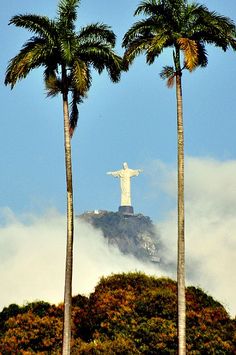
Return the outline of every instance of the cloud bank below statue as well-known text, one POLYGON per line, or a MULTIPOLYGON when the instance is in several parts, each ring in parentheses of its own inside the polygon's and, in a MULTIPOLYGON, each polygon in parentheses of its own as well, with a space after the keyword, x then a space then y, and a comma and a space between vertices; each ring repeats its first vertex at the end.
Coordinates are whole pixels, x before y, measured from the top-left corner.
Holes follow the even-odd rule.
MULTIPOLYGON (((54 210, 47 211, 44 215, 38 216, 28 215, 20 216, 16 216, 8 208, 1 212, 4 222, 0 229, 0 257, 1 261, 0 268, 2 290, 0 296, 0 308, 13 303, 23 304, 27 301, 42 300, 56 303, 63 301, 64 283, 64 271, 66 228, 66 221, 65 217, 54 210)), ((115 273, 133 271, 142 271, 148 274, 163 275, 154 265, 140 262, 135 257, 123 255, 116 247, 108 246, 107 242, 103 236, 101 231, 95 229, 90 225, 83 222, 75 223, 74 267, 73 290, 73 294, 87 294, 91 293, 101 277, 115 273)))

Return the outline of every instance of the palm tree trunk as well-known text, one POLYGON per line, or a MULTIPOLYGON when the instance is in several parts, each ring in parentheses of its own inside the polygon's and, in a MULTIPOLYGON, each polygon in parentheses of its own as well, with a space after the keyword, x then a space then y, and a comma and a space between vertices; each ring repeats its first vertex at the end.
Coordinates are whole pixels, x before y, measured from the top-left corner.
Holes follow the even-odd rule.
MULTIPOLYGON (((73 241, 74 227, 73 204, 73 195, 72 172, 71 149, 71 145, 69 125, 68 93, 66 89, 63 93, 63 103, 64 125, 64 136, 65 158, 66 174, 67 196, 67 235, 66 258, 65 276, 64 299, 64 314, 63 337, 63 346, 62 355, 70 355, 71 341, 71 318, 72 296, 72 282, 73 260, 73 241)), ((63 69, 62 71, 62 78, 63 76, 63 69)), ((65 79, 65 72, 64 77, 65 79)))
POLYGON ((180 67, 180 62, 179 51, 177 47, 176 52, 175 60, 176 74, 176 88, 177 110, 177 125, 178 147, 178 252, 177 273, 178 295, 178 355, 186 355, 186 312, 185 289, 185 229, 184 225, 185 220, 184 203, 184 138, 183 115, 182 88, 181 77, 182 75, 180 67))

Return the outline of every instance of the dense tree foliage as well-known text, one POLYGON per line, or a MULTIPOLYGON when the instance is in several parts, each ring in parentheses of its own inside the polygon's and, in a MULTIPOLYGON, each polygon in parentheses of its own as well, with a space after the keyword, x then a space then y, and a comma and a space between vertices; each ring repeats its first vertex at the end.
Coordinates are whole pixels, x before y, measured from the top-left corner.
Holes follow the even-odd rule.
MULTIPOLYGON (((73 298, 72 315, 73 319, 72 336, 72 354, 128 354, 177 354, 177 283, 171 279, 150 277, 140 273, 130 273, 113 275, 101 280, 89 297, 79 295, 73 298)), ((4 355, 13 354, 61 354, 61 334, 63 323, 63 305, 56 306, 43 302, 33 302, 22 307, 13 304, 3 310, 0 314, 0 354, 4 355)), ((188 354, 233 354, 236 350, 236 320, 231 319, 222 305, 197 287, 187 287, 186 292, 187 318, 187 346, 188 354)))

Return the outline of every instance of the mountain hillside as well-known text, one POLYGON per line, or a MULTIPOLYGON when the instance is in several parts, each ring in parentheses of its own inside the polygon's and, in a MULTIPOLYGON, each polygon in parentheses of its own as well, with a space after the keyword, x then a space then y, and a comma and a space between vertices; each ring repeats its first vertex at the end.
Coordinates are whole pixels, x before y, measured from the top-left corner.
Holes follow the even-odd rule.
MULTIPOLYGON (((80 295, 73 297, 72 310, 72 355, 99 354, 110 355, 123 354, 128 355, 177 354, 177 286, 175 281, 167 278, 159 278, 151 277, 141 273, 130 273, 126 274, 117 274, 101 279, 94 291, 87 297, 80 295)), ((32 354, 45 355, 61 355, 63 319, 63 304, 57 306, 38 301, 24 306, 20 306, 13 304, 5 308, 0 313, 0 354, 5 355, 17 354, 28 355, 32 354)), ((187 324, 186 335, 188 355, 199 355, 203 354, 212 355, 222 354, 226 355, 236 354, 236 319, 231 319, 222 305, 200 289, 191 286, 186 288, 186 310, 187 324)))
POLYGON ((141 214, 127 215, 118 212, 100 211, 94 211, 92 212, 87 212, 79 216, 78 218, 87 222, 94 226, 96 228, 101 229, 109 244, 118 246, 121 252, 125 254, 131 254, 142 260, 156 262, 160 262, 160 255, 159 251, 162 246, 158 237, 157 232, 150 218, 141 214))

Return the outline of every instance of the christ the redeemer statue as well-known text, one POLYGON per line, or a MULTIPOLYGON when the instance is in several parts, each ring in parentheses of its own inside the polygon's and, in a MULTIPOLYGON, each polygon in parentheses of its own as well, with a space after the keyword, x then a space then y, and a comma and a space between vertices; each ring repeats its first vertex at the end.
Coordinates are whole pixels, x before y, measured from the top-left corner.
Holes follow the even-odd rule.
POLYGON ((111 176, 120 178, 121 198, 121 205, 119 209, 124 211, 126 209, 123 207, 127 207, 127 211, 129 211, 133 214, 133 209, 131 206, 131 186, 130 181, 131 177, 136 176, 137 176, 144 170, 139 169, 135 170, 129 168, 127 162, 123 163, 123 169, 116 171, 111 172, 107 172, 108 175, 113 175, 111 176))

